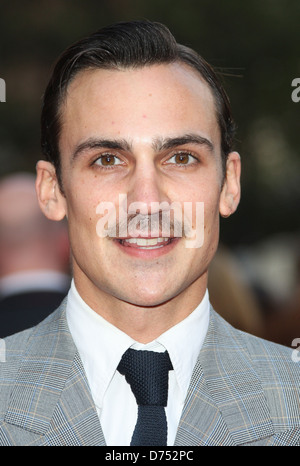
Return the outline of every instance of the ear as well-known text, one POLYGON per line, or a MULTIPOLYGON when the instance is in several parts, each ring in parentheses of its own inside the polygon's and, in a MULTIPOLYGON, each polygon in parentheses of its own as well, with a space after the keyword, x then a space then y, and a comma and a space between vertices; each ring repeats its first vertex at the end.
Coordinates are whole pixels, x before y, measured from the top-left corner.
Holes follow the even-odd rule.
POLYGON ((42 160, 37 163, 36 170, 37 170, 36 187, 36 191, 40 207, 45 216, 49 219, 59 221, 63 219, 67 213, 66 208, 66 202, 65 198, 61 192, 57 178, 55 168, 52 163, 42 160))
POLYGON ((239 154, 236 152, 231 152, 227 157, 225 178, 221 194, 219 207, 220 215, 223 217, 228 217, 235 212, 238 206, 240 200, 241 192, 240 184, 241 168, 241 163, 239 154))

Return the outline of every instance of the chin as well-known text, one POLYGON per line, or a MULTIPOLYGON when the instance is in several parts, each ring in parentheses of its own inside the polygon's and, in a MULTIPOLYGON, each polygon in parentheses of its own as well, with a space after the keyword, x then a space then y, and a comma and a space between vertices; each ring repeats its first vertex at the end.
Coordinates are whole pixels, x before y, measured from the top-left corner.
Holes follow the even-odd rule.
POLYGON ((133 305, 144 308, 156 307, 160 306, 169 301, 174 297, 170 292, 159 292, 156 290, 152 292, 139 291, 137 295, 135 292, 135 296, 131 296, 131 298, 127 299, 127 302, 133 305))

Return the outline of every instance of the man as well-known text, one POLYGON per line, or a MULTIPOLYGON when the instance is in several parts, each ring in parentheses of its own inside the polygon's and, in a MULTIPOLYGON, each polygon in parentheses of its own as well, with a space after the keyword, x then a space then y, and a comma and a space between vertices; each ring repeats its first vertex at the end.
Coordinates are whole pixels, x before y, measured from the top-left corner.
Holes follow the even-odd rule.
POLYGON ((36 195, 35 184, 35 175, 28 173, 13 173, 0 180, 0 338, 4 337, 35 325, 56 309, 66 295, 70 282, 68 275, 69 265, 69 248, 67 232, 65 222, 53 222, 47 219, 40 210, 36 195))
POLYGON ((37 164, 37 192, 41 208, 48 218, 57 221, 67 216, 72 254, 73 280, 67 300, 54 314, 35 328, 6 339, 6 362, 1 365, 1 443, 15 445, 300 445, 299 368, 290 350, 235 330, 210 308, 207 287, 208 268, 218 246, 219 215, 227 217, 236 210, 240 197, 240 157, 231 149, 234 128, 227 97, 210 66, 194 52, 178 44, 163 25, 147 22, 131 22, 105 28, 69 48, 59 59, 45 94, 42 118, 42 143, 45 159, 37 164))

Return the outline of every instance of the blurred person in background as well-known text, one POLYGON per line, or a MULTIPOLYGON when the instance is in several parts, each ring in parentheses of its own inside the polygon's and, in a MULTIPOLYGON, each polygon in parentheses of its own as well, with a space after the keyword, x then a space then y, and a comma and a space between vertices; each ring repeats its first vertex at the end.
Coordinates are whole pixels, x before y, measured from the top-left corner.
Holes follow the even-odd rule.
POLYGON ((218 250, 210 266, 208 278, 208 287, 211 303, 214 309, 228 322, 236 328, 260 337, 264 336, 264 329, 265 325, 263 308, 257 296, 242 267, 230 249, 220 244, 218 250))
POLYGON ((0 182, 0 338, 35 325, 42 320, 58 306, 66 294, 69 286, 69 246, 66 225, 62 222, 51 222, 41 213, 38 203, 35 188, 35 177, 29 173, 16 173, 3 178, 0 182))
POLYGON ((297 346, 300 341, 300 245, 298 242, 298 248, 295 248, 295 263, 296 261, 295 273, 296 277, 294 289, 289 298, 278 305, 274 312, 267 316, 265 328, 265 333, 264 337, 269 340, 287 346, 297 346))

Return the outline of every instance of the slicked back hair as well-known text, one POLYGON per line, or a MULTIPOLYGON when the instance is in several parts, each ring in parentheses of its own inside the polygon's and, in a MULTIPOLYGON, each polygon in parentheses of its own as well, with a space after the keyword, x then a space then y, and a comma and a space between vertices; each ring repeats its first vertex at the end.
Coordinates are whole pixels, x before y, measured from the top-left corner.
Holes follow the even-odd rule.
POLYGON ((221 134, 221 148, 223 171, 224 173, 228 153, 232 150, 235 127, 231 111, 229 100, 223 87, 213 68, 195 51, 177 42, 167 27, 160 23, 147 21, 133 21, 131 22, 121 22, 103 28, 71 45, 59 58, 55 66, 44 95, 41 119, 41 143, 43 156, 54 165, 59 183, 62 189, 60 154, 59 149, 59 141, 62 122, 61 117, 61 108, 65 98, 68 87, 77 74, 81 71, 93 69, 107 69, 114 70, 139 68, 156 64, 182 63, 197 71, 210 88, 214 97, 217 119, 221 134))

